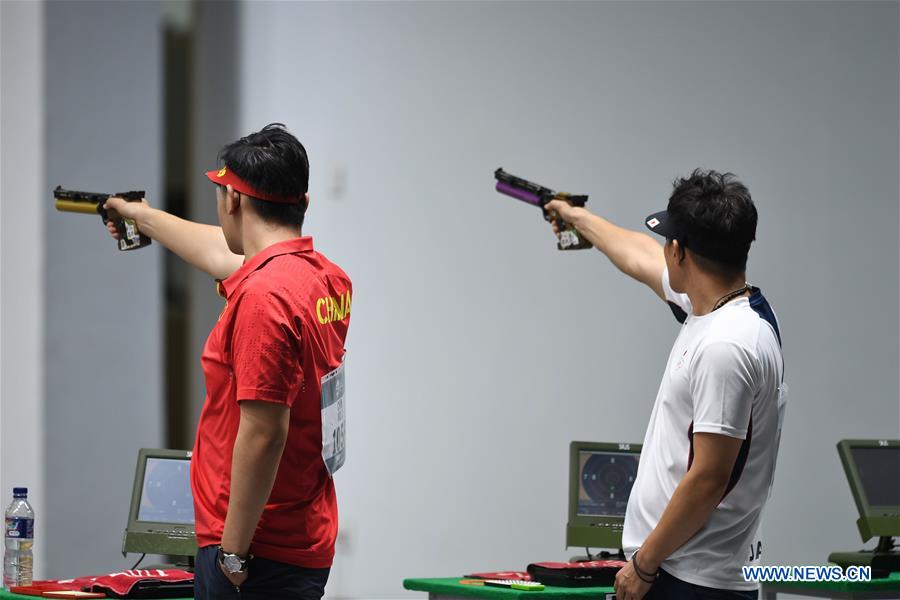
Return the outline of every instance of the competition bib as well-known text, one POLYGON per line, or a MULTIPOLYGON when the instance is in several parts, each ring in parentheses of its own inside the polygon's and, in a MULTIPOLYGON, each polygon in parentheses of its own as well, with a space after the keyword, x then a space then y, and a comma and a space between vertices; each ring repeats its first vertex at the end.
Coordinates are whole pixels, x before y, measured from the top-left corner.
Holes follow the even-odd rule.
POLYGON ((339 367, 322 377, 321 382, 322 456, 330 475, 332 475, 344 464, 346 455, 345 436, 346 415, 345 410, 345 393, 344 362, 339 367))

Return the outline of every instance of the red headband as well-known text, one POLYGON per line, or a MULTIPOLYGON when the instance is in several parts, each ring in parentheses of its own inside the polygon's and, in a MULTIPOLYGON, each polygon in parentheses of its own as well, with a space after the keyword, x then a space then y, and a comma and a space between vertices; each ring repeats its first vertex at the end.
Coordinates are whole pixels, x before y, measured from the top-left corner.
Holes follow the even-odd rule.
POLYGON ((220 169, 206 172, 206 176, 213 182, 220 185, 231 185, 233 189, 239 192, 252 197, 271 202, 289 204, 300 204, 303 200, 304 196, 294 197, 286 197, 267 194, 257 190, 243 180, 233 172, 224 167, 220 169))

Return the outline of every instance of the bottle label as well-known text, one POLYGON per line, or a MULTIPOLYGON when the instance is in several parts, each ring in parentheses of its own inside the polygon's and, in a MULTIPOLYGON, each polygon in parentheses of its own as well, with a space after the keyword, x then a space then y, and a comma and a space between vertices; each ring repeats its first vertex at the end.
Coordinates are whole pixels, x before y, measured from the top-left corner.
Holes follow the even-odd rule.
POLYGON ((27 539, 33 539, 34 535, 33 529, 34 523, 34 519, 21 517, 7 517, 5 521, 6 525, 5 529, 7 538, 27 539))

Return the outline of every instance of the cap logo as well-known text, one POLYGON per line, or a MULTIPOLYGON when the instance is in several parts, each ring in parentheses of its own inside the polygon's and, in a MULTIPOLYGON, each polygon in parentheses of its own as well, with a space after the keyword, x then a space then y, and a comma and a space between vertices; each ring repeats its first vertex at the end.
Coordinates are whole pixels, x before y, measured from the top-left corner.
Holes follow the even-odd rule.
POLYGON ((655 218, 651 218, 647 223, 648 227, 654 228, 660 224, 659 220, 655 218))
POLYGON ((227 170, 226 167, 224 167, 218 171, 217 176, 218 177, 220 178, 225 176, 227 170))

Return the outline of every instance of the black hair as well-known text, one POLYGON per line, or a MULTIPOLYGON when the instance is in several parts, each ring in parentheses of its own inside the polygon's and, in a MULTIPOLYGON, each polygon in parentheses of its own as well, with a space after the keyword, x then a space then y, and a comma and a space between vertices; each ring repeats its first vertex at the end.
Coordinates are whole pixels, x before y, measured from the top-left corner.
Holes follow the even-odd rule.
POLYGON ((722 173, 712 170, 697 169, 688 177, 675 180, 667 211, 677 226, 679 232, 675 237, 684 247, 692 250, 700 267, 719 276, 735 276, 745 271, 750 247, 755 238, 758 214, 747 187, 732 173, 722 173))
POLYGON ((306 148, 280 123, 272 123, 261 129, 225 146, 219 154, 219 162, 256 189, 266 194, 285 197, 300 197, 300 202, 295 204, 272 202, 249 196, 256 211, 263 220, 274 224, 302 227, 307 205, 303 197, 308 190, 309 166, 306 148))

